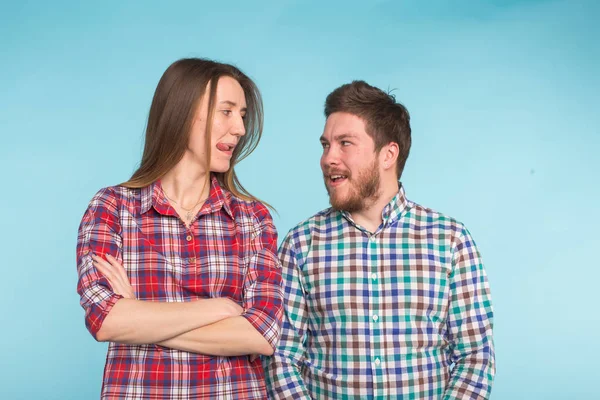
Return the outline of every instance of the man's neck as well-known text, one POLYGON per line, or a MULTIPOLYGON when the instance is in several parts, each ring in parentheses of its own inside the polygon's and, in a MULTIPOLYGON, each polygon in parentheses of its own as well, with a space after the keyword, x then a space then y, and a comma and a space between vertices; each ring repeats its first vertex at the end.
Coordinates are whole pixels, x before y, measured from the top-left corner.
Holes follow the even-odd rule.
POLYGON ((359 211, 353 212, 350 214, 355 222, 366 229, 371 233, 375 233, 382 222, 382 216, 383 210, 399 191, 398 181, 394 179, 388 179, 386 183, 382 178, 381 185, 381 190, 380 195, 377 200, 372 203, 367 203, 366 207, 359 211))

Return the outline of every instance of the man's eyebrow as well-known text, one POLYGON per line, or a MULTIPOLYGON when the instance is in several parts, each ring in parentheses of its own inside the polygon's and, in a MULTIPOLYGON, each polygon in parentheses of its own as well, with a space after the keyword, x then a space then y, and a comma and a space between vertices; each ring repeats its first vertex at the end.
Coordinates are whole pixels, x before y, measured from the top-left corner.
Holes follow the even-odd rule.
MULTIPOLYGON (((237 105, 238 104, 234 102, 229 100, 226 100, 222 101, 218 104, 228 105, 232 107, 236 107, 237 105)), ((247 107, 245 107, 240 110, 242 111, 246 111, 247 109, 247 107)))
MULTIPOLYGON (((357 135, 352 133, 344 133, 336 136, 334 136, 333 140, 335 141, 337 140, 338 141, 357 137, 357 135)), ((322 142, 328 142, 328 140, 323 136, 321 136, 319 140, 322 142)))
POLYGON ((341 134, 334 137, 334 140, 342 140, 346 139, 355 138, 358 136, 352 133, 343 133, 345 134, 341 134))

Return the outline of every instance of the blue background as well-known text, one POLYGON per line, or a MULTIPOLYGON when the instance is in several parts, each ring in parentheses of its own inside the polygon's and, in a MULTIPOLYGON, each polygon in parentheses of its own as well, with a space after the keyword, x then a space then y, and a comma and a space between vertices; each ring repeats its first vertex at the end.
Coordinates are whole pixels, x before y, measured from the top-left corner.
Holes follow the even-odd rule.
POLYGON ((1 216, 0 343, 0 399, 93 399, 99 396, 106 346, 95 342, 85 329, 76 289, 75 247, 78 224, 89 200, 99 188, 127 180, 140 160, 146 118, 153 92, 164 69, 178 57, 203 56, 237 64, 256 81, 264 96, 266 124, 262 144, 239 168, 242 181, 250 191, 277 207, 275 219, 281 237, 298 222, 329 205, 318 167, 325 95, 338 86, 358 78, 393 92, 412 115, 413 148, 402 180, 411 199, 462 220, 474 234, 487 265, 496 315, 495 332, 498 371, 492 399, 597 399, 600 317, 596 292, 600 275, 598 262, 600 209, 598 205, 600 73, 600 4, 595 1, 560 0, 554 1, 338 1, 188 2, 138 1, 81 2, 57 1, 0 2, 0 170, 2 174, 1 216))

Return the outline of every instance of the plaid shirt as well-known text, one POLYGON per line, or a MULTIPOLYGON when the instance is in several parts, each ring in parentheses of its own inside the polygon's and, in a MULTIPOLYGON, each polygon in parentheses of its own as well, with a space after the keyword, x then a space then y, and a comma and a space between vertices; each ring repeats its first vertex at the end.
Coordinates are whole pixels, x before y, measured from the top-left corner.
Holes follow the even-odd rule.
POLYGON ((492 309, 487 278, 473 239, 463 225, 448 217, 408 201, 402 188, 383 211, 383 222, 374 235, 357 225, 348 213, 328 209, 317 214, 290 231, 280 248, 285 295, 285 315, 281 340, 275 355, 265 362, 268 389, 272 398, 281 399, 441 399, 488 398, 495 372, 492 332, 492 309))
MULTIPOLYGON (((213 176, 209 197, 188 229, 179 218, 166 199, 159 181, 143 189, 130 189, 119 186, 102 189, 93 198, 83 218, 78 235, 77 255, 79 280, 78 287, 87 327, 95 337, 108 313, 122 296, 114 294, 109 283, 93 266, 91 255, 111 253, 123 264, 139 300, 162 302, 182 302, 215 297, 228 297, 244 307, 247 320, 275 347, 278 338, 282 313, 282 296, 280 266, 276 256, 277 234, 268 210, 260 203, 240 200, 222 189, 213 176)), ((167 348, 159 345, 131 345, 110 342, 102 388, 102 399, 190 399, 207 398, 264 399, 266 395, 264 373, 260 359, 250 362, 248 356, 230 357, 210 356, 167 348)))

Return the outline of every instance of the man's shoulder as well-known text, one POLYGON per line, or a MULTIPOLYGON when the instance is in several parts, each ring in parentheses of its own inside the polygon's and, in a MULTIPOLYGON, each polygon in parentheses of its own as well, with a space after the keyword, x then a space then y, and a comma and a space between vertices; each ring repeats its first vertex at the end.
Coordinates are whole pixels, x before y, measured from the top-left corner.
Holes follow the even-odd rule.
POLYGON ((288 235, 293 234, 293 235, 302 234, 308 234, 313 231, 332 222, 332 221, 336 220, 338 212, 332 208, 328 208, 318 212, 310 217, 300 222, 294 227, 289 231, 288 235))
POLYGON ((312 237, 315 233, 324 231, 331 227, 333 224, 341 218, 341 214, 332 208, 328 208, 318 212, 306 219, 300 222, 290 229, 284 239, 283 243, 289 245, 294 242, 300 242, 304 243, 311 242, 312 237))
POLYGON ((423 226, 453 231, 459 234, 461 233, 466 229, 463 223, 451 216, 433 209, 409 200, 408 212, 406 216, 409 220, 417 226, 423 226))

